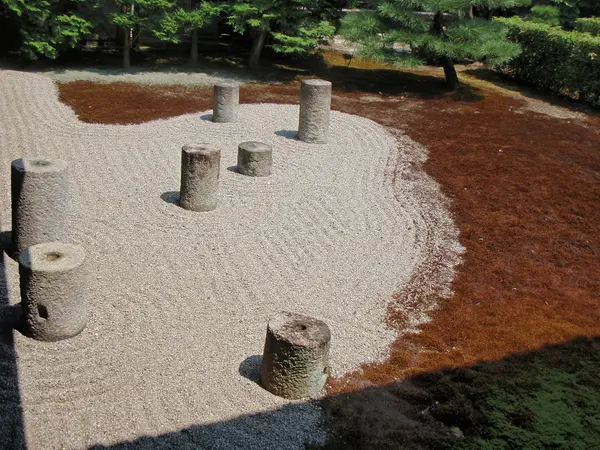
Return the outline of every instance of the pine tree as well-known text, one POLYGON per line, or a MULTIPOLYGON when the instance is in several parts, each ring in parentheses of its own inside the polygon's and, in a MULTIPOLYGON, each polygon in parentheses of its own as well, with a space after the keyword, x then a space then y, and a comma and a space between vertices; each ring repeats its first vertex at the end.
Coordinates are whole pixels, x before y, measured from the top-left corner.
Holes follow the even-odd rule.
POLYGON ((332 36, 334 32, 334 26, 328 20, 332 14, 326 3, 319 0, 239 0, 231 4, 228 8, 228 23, 233 26, 235 32, 242 34, 249 31, 253 41, 249 62, 250 67, 257 64, 266 41, 269 36, 273 38, 274 42, 270 47, 276 52, 286 54, 304 54, 317 47, 319 42, 324 38, 332 36))
POLYGON ((473 8, 489 9, 494 8, 506 8, 528 5, 530 0, 376 0, 373 9, 348 14, 343 20, 340 34, 346 39, 358 44, 357 55, 378 60, 397 65, 413 66, 430 63, 443 66, 447 85, 452 89, 456 89, 459 84, 454 64, 458 60, 476 60, 496 64, 504 62, 518 55, 520 51, 518 44, 509 41, 506 37, 506 32, 502 25, 485 18, 473 17, 473 8), (398 51, 393 46, 399 43, 410 46, 410 51, 398 51))

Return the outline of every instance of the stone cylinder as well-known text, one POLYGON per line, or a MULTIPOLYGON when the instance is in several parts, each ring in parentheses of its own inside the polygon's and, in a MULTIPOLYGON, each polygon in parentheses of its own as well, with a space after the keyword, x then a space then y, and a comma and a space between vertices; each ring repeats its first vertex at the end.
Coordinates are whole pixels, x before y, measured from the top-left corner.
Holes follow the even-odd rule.
POLYGON ((185 209, 198 212, 214 210, 217 206, 218 200, 218 188, 220 172, 220 162, 221 152, 208 144, 187 144, 182 149, 181 178, 181 187, 179 205, 185 209))
POLYGON ((45 242, 56 241, 67 241, 69 236, 69 210, 68 177, 67 164, 63 160, 35 158, 21 158, 13 161, 11 165, 12 228, 12 245, 9 253, 16 259, 25 248, 45 242))
POLYGON ((272 167, 272 147, 269 145, 264 143, 253 141, 240 143, 238 148, 237 171, 248 176, 261 177, 270 175, 272 167))
POLYGON ((268 322, 267 331, 263 355, 260 378, 262 386, 273 394, 290 399, 296 399, 317 396, 322 390, 329 375, 329 365, 328 360, 331 335, 328 327, 324 322, 314 318, 294 313, 282 312, 268 322))
POLYGON ((239 86, 237 83, 227 82, 215 84, 214 86, 213 107, 213 122, 225 123, 226 122, 236 122, 238 118, 239 90, 239 86))
POLYGON ((328 81, 316 79, 302 80, 301 86, 299 122, 299 127, 297 136, 299 140, 309 143, 326 143, 328 138, 329 131, 331 102, 332 84, 328 81))
POLYGON ((28 247, 19 255, 19 267, 21 294, 24 319, 24 334, 42 341, 56 341, 69 338, 78 334, 85 328, 88 318, 88 305, 86 294, 85 252, 81 246, 58 242, 49 242, 28 247))

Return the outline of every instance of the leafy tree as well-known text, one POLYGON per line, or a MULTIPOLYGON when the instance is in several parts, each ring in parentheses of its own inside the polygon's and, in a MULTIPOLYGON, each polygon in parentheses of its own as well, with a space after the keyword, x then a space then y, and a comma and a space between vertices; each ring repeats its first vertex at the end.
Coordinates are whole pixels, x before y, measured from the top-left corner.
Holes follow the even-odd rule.
POLYGON ((472 17, 472 9, 509 8, 529 4, 529 0, 375 0, 374 9, 349 14, 343 19, 340 34, 345 38, 358 44, 357 55, 379 60, 398 65, 420 65, 426 62, 441 65, 444 70, 447 85, 452 89, 456 89, 459 84, 454 64, 458 60, 477 60, 497 64, 507 61, 521 53, 519 45, 506 39, 506 31, 503 25, 484 18, 472 17), (394 48, 395 43, 403 43, 408 45, 411 51, 399 51, 394 48))
POLYGON ((111 19, 114 24, 123 28, 124 34, 123 68, 127 70, 130 68, 130 50, 133 30, 137 30, 138 34, 142 30, 149 30, 157 37, 162 40, 176 42, 177 40, 178 23, 170 13, 176 5, 176 0, 113 0, 114 4, 122 9, 120 12, 112 13, 111 19))
POLYGON ((21 50, 28 59, 36 59, 40 56, 56 58, 61 48, 73 48, 92 28, 92 23, 76 11, 77 4, 86 0, 0 0, 8 10, 15 14, 20 20, 20 29, 23 39, 21 50))
POLYGON ((250 66, 257 65, 268 36, 275 40, 271 47, 276 52, 286 54, 304 54, 317 47, 320 41, 333 35, 335 29, 328 19, 332 16, 332 2, 327 3, 319 0, 240 0, 228 6, 228 23, 232 25, 235 32, 242 34, 249 31, 253 41, 249 62, 250 66))
MULTIPOLYGON (((179 30, 185 33, 191 33, 191 45, 190 62, 197 65, 198 59, 198 29, 210 23, 221 12, 222 8, 219 4, 207 1, 197 0, 192 0, 184 3, 189 3, 190 7, 186 9, 184 6, 180 6, 174 11, 166 15, 163 23, 169 23, 168 30, 179 30)), ((172 36, 170 40, 179 41, 179 36, 172 36)))

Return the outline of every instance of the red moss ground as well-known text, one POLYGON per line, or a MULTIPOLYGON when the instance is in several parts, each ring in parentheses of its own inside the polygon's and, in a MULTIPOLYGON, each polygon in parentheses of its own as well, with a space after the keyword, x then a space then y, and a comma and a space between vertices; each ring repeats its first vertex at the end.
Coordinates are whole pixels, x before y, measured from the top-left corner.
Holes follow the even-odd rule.
MULTIPOLYGON (((565 120, 521 109, 526 103, 525 98, 506 94, 478 83, 453 94, 444 92, 439 79, 377 70, 344 70, 338 68, 318 75, 334 80, 337 88, 333 100, 333 109, 367 117, 383 125, 404 131, 413 139, 427 146, 430 153, 425 168, 440 184, 452 202, 451 209, 461 231, 461 242, 467 249, 453 285, 455 295, 442 302, 431 323, 423 326, 420 334, 399 338, 392 348, 389 360, 380 364, 367 365, 361 370, 331 382, 329 391, 337 394, 372 386, 382 386, 415 373, 466 365, 482 360, 494 360, 513 353, 536 349, 544 344, 564 342, 578 336, 600 336, 600 118, 589 115, 579 119, 565 120)), ((211 108, 211 89, 166 86, 145 87, 118 83, 107 85, 79 82, 60 85, 61 100, 73 107, 82 121, 100 123, 133 123, 211 108)), ((298 98, 297 82, 274 86, 246 85, 241 92, 241 102, 296 103, 298 98)))

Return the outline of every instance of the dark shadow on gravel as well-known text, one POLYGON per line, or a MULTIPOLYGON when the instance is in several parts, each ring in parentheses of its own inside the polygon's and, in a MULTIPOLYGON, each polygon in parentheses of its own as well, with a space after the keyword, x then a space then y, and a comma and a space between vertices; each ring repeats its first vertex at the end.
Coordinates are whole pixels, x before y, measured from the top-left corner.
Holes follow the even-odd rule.
POLYGON ((13 326, 19 322, 21 309, 19 305, 11 305, 9 297, 5 272, 6 256, 3 251, 9 247, 11 233, 2 231, 0 238, 0 360, 0 448, 15 450, 26 449, 23 415, 20 393, 16 351, 14 347, 13 326))
POLYGON ((262 355, 254 355, 245 359, 240 365, 238 370, 239 374, 248 379, 260 385, 260 374, 262 358, 262 355))
POLYGON ((279 130, 274 133, 275 135, 289 139, 297 140, 296 139, 298 131, 296 130, 279 130))
POLYGON ((167 191, 160 195, 162 200, 166 202, 167 203, 179 206, 180 191, 167 191))
MULTIPOLYGON (((110 446, 96 445, 93 450, 107 449, 202 448, 220 449, 233 448, 284 448, 298 433, 309 434, 312 429, 301 423, 309 409, 317 405, 323 409, 329 439, 324 446, 305 442, 304 448, 349 449, 407 449, 420 450, 439 449, 512 448, 562 448, 585 449, 597 448, 600 437, 600 379, 597 375, 600 368, 600 338, 582 338, 558 344, 548 345, 536 350, 508 356, 500 360, 479 363, 474 365, 419 374, 389 385, 366 387, 357 391, 332 395, 321 400, 293 402, 275 410, 237 417, 231 420, 204 425, 198 425, 158 436, 148 436, 110 446)), ((260 355, 254 355, 243 361, 239 369, 241 376, 254 380, 260 364, 260 355)))
POLYGON ((205 114, 200 116, 200 119, 203 120, 208 121, 212 121, 213 115, 212 113, 208 113, 210 114, 205 114))

